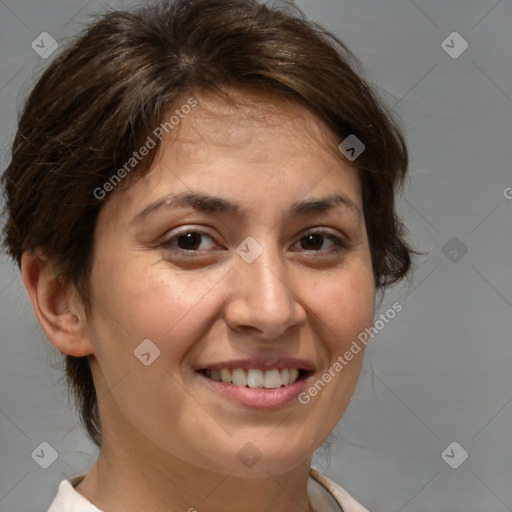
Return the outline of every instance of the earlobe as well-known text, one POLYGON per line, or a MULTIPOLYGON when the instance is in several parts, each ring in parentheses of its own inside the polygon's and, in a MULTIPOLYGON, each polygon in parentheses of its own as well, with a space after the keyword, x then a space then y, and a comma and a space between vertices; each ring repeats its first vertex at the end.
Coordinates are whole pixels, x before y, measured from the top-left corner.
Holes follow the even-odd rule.
POLYGON ((85 356, 93 353, 93 348, 88 336, 87 320, 82 303, 74 286, 64 284, 52 267, 51 262, 44 251, 39 249, 25 251, 22 256, 21 266, 22 278, 36 316, 43 330, 48 338, 57 349, 65 354, 77 357, 85 356))

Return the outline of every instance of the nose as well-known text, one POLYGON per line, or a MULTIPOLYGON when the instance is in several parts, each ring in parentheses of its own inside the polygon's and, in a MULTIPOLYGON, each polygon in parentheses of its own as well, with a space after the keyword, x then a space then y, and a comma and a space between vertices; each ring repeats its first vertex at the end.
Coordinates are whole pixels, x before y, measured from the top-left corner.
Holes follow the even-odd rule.
POLYGON ((306 313, 301 303, 297 283, 292 279, 290 266, 281 256, 276 249, 265 247, 262 253, 250 264, 241 257, 236 256, 235 268, 229 273, 229 294, 225 309, 225 320, 234 331, 242 333, 251 333, 262 339, 276 339, 287 331, 290 327, 300 325, 305 321, 306 313))

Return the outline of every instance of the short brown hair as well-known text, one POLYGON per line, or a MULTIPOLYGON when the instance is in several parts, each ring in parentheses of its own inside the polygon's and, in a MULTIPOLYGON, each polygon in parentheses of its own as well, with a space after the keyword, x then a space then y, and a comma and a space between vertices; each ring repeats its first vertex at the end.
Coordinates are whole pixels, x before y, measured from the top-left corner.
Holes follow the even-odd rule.
MULTIPOLYGON (((12 148, 12 159, 2 178, 6 202, 6 220, 3 242, 8 253, 21 266, 22 252, 42 247, 60 270, 63 281, 74 285, 89 309, 88 281, 93 257, 94 231, 99 210, 104 202, 93 194, 127 161, 182 98, 195 92, 255 87, 297 99, 326 123, 341 140, 353 134, 365 144, 365 150, 354 163, 360 169, 365 217, 376 287, 382 289, 404 277, 410 268, 410 249, 404 239, 403 227, 395 213, 394 193, 405 177, 408 165, 406 143, 398 125, 362 75, 360 64, 344 43, 318 25, 306 20, 297 7, 270 8, 255 0, 168 0, 131 11, 114 11, 103 14, 61 52, 42 75, 26 101, 12 148)), ((97 400, 88 358, 66 356, 66 374, 85 428, 93 441, 101 446, 101 429, 97 400)), ((150 169, 157 151, 152 151, 131 173, 140 177, 150 169)))

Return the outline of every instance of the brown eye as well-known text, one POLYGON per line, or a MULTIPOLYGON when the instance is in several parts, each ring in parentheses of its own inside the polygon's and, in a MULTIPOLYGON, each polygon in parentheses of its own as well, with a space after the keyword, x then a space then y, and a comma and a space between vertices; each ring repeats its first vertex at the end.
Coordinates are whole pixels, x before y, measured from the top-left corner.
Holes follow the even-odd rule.
POLYGON ((194 254, 196 252, 202 252, 214 247, 214 244, 211 236, 202 231, 194 230, 188 229, 190 230, 183 230, 168 239, 160 245, 167 250, 174 250, 178 252, 194 254))
POLYGON ((180 249, 191 250, 196 250, 200 244, 202 235, 195 232, 190 232, 186 234, 178 236, 176 239, 177 244, 180 249))
POLYGON ((301 239, 301 245, 303 249, 308 250, 320 250, 323 244, 324 236, 320 234, 311 234, 306 236, 301 239))
POLYGON ((348 248, 348 244, 341 238, 329 232, 316 230, 318 231, 308 233, 300 239, 297 243, 300 243, 300 249, 322 253, 323 252, 327 252, 327 253, 340 251, 348 248), (326 248, 324 244, 327 240, 328 244, 326 248))

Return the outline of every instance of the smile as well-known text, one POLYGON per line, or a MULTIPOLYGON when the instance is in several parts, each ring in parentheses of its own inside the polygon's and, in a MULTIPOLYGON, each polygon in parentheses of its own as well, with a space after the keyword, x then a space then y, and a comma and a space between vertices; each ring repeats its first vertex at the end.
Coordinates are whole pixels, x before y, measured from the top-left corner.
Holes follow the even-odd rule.
POLYGON ((231 370, 226 368, 218 369, 204 370, 204 375, 209 378, 215 381, 233 384, 241 387, 275 389, 292 384, 301 376, 301 370, 295 368, 271 369, 266 371, 259 369, 245 369, 239 368, 231 370))
POLYGON ((297 397, 305 388, 316 372, 317 366, 311 361, 294 357, 270 357, 264 358, 242 358, 198 364, 193 368, 198 381, 217 396, 223 397, 240 406, 256 409, 274 409, 297 403, 297 397))

